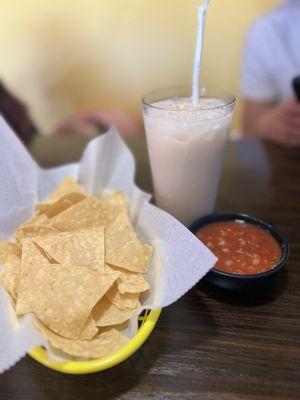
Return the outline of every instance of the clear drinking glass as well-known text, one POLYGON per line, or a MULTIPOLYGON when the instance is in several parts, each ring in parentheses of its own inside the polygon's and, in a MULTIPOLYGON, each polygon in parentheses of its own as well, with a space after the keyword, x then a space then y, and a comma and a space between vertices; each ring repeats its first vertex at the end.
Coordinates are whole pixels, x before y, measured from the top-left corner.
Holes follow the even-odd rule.
POLYGON ((221 91, 203 87, 200 91, 198 104, 193 106, 191 100, 191 88, 180 87, 160 90, 152 92, 142 98, 143 113, 155 195, 155 200, 157 205, 171 214, 184 224, 188 226, 198 217, 212 212, 214 208, 228 135, 235 101, 234 96, 221 91))

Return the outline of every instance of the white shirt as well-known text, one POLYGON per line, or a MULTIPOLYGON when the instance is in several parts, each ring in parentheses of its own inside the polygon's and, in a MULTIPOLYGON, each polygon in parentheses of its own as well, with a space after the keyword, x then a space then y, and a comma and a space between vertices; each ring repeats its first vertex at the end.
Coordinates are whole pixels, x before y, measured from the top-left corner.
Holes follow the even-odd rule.
POLYGON ((242 91, 245 97, 251 100, 258 101, 274 101, 278 102, 293 95, 293 90, 291 84, 292 79, 296 76, 300 74, 300 0, 290 0, 283 3, 282 5, 263 16, 252 25, 248 33, 245 44, 244 61, 242 81, 242 91))

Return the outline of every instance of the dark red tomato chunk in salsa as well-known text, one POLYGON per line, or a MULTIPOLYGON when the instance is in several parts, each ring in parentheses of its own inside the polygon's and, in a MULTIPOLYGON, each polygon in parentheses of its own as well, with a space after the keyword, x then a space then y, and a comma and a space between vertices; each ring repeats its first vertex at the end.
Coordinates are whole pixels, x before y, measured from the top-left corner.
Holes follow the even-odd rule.
POLYGON ((281 257, 281 251, 280 247, 274 238, 266 230, 247 223, 232 221, 224 221, 210 224, 200 229, 196 232, 196 236, 219 258, 214 268, 224 272, 235 274, 245 275, 261 273, 271 269, 277 264, 281 257))

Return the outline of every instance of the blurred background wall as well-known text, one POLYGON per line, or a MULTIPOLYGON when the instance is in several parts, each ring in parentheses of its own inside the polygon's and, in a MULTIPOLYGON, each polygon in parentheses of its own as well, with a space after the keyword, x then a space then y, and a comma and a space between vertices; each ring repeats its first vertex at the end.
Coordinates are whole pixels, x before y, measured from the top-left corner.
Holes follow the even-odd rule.
MULTIPOLYGON (((0 13, 0 79, 28 104, 32 115, 43 133, 48 134, 60 120, 74 112, 97 106, 109 109, 121 109, 136 114, 140 113, 140 97, 147 91, 164 86, 190 84, 197 23, 197 0, 1 0, 0 13)), ((244 35, 250 23, 259 15, 279 2, 275 0, 214 0, 208 10, 204 53, 203 78, 205 83, 230 91, 239 96, 239 79, 244 35)), ((235 126, 238 126, 241 105, 239 103, 235 117, 235 126)))

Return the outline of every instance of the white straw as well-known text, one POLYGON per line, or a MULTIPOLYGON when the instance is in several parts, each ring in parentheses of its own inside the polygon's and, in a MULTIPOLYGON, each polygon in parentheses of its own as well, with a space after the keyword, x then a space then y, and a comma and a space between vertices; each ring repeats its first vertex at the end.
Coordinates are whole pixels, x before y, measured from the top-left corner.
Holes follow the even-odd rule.
POLYGON ((194 59, 193 78, 193 91, 192 98, 193 106, 197 105, 199 97, 199 74, 201 61, 201 57, 203 44, 203 40, 205 24, 206 10, 209 4, 209 0, 205 0, 198 8, 198 27, 197 40, 194 59))

